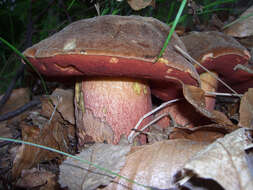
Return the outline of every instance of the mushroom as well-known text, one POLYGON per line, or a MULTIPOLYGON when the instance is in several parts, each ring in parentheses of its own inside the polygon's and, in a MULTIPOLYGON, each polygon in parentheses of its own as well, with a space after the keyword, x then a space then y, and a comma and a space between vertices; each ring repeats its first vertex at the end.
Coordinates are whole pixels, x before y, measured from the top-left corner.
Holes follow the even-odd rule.
MULTIPOLYGON (((233 38, 222 33, 218 32, 210 31, 212 32, 193 32, 181 38, 184 43, 189 54, 202 65, 209 70, 215 73, 212 74, 206 72, 200 67, 196 64, 196 69, 200 75, 201 83, 203 90, 210 91, 214 91, 219 89, 221 91, 226 92, 229 90, 225 87, 217 84, 216 77, 212 77, 215 75, 219 77, 223 81, 234 89, 237 93, 241 93, 245 92, 250 85, 252 86, 252 81, 251 84, 247 84, 247 81, 250 81, 252 77, 247 72, 241 71, 235 71, 233 70, 236 65, 240 64, 244 65, 248 63, 250 56, 249 52, 234 39, 233 38), (243 83, 248 85, 242 85, 243 83)), ((214 108, 215 98, 211 97, 206 97, 206 105, 207 109, 211 110, 214 108)))
MULTIPOLYGON (((118 143, 122 135, 128 136, 140 117, 151 110, 152 105, 151 102, 150 87, 154 95, 164 100, 168 100, 178 97, 182 97, 181 83, 198 86, 198 75, 193 66, 187 63, 185 59, 173 50, 173 45, 177 44, 181 48, 185 49, 184 45, 176 35, 173 35, 171 42, 160 59, 156 62, 156 58, 159 53, 168 34, 170 29, 167 25, 154 18, 135 16, 116 16, 108 15, 77 21, 69 25, 59 32, 27 49, 24 54, 27 58, 37 69, 41 74, 54 79, 69 81, 74 79, 77 81, 75 91, 75 114, 78 133, 77 133, 80 147, 84 143, 87 136, 92 137, 93 140, 101 142, 105 141, 116 144, 118 143)), ((146 141, 142 137, 142 142, 146 141)))

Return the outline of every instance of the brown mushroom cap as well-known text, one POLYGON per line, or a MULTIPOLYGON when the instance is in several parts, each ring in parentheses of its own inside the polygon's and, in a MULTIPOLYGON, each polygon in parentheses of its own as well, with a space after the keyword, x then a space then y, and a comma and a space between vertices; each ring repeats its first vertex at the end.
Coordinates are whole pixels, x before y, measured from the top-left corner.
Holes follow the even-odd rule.
MULTIPOLYGON (((249 87, 253 85, 252 76, 248 73, 244 71, 239 70, 235 71, 232 69, 238 64, 246 65, 250 59, 250 55, 246 48, 240 45, 236 40, 231 37, 219 32, 211 32, 194 32, 181 38, 185 45, 190 55, 196 60, 208 69, 217 73, 221 79, 233 88, 239 93, 245 92, 249 87), (239 85, 243 83, 248 83, 248 85, 239 85)), ((196 68, 199 73, 201 73, 205 71, 196 65, 196 68)), ((222 86, 219 87, 223 90, 228 90, 222 86)))
POLYGON ((198 85, 198 75, 193 67, 185 61, 186 60, 173 50, 173 45, 177 44, 181 48, 185 49, 184 45, 176 35, 173 36, 163 56, 158 62, 154 63, 165 41, 169 32, 169 27, 165 24, 154 18, 135 16, 116 16, 108 15, 77 21, 69 25, 59 32, 27 49, 24 54, 33 65, 37 68, 39 72, 46 76, 64 78, 76 76, 97 76, 130 77, 150 80, 151 89, 156 96, 165 100, 177 97, 182 94, 180 81, 186 84, 198 85), (173 77, 168 80, 167 76, 173 77), (172 79, 173 78, 178 79, 179 81, 172 79))

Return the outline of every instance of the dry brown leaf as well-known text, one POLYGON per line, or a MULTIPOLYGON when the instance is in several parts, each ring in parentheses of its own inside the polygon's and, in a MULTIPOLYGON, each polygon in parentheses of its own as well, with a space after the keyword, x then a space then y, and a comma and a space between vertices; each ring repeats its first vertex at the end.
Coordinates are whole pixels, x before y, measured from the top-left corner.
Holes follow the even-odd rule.
POLYGON ((248 147, 246 150, 245 148, 246 159, 248 166, 249 169, 252 177, 253 177, 253 146, 248 147))
MULTIPOLYGON (((33 126, 22 125, 22 136, 24 141, 31 142, 37 144, 42 145, 60 150, 64 152, 69 152, 68 149, 69 144, 68 135, 68 129, 60 125, 57 121, 53 120, 50 124, 45 125, 43 129, 33 126)), ((14 160, 12 171, 13 178, 17 178, 20 175, 22 170, 30 168, 42 161, 46 161, 51 160, 55 158, 63 158, 60 154, 53 152, 40 148, 22 144, 14 160)))
MULTIPOLYGON (((75 160, 72 158, 67 158, 60 166, 59 183, 63 186, 68 186, 69 189, 74 190, 78 190, 95 189, 101 185, 106 185, 110 183, 110 181, 116 176, 111 176, 111 175, 95 168, 94 167, 79 161, 75 160)), ((82 151, 78 156, 88 161, 117 173, 119 172, 120 168, 124 165, 125 161, 125 155, 130 151, 131 145, 119 145, 103 144, 97 143, 89 148, 82 151)))
MULTIPOLYGON (((78 155, 84 159, 103 167, 111 170, 130 179, 148 186, 152 186, 162 188, 166 188, 171 187, 172 177, 183 165, 190 157, 207 145, 206 143, 202 143, 190 141, 189 140, 177 139, 178 140, 173 140, 158 142, 151 145, 136 146, 132 147, 129 145, 119 145, 97 144, 82 152, 78 155)), ((60 172, 59 183, 63 186, 67 186, 72 190, 89 189, 93 189, 101 185, 105 185, 109 184, 105 189, 111 190, 118 189, 116 190, 125 189, 133 189, 137 190, 146 188, 130 183, 123 179, 115 178, 109 174, 81 162, 68 158, 60 165, 60 172)))
POLYGON ((249 128, 253 128, 253 88, 250 88, 244 95, 241 99, 240 110, 239 109, 240 117, 240 121, 238 125, 242 127, 249 128))
POLYGON ((64 120, 66 120, 72 124, 75 124, 74 109, 74 93, 72 89, 67 89, 67 90, 56 88, 50 97, 53 101, 55 105, 59 105, 57 107, 57 109, 61 114, 64 120))
MULTIPOLYGON (((7 125, 6 123, 0 123, 0 131, 1 137, 10 138, 12 138, 12 135, 11 130, 7 125)), ((0 141, 0 142, 4 142, 2 141, 0 141)))
MULTIPOLYGON (((120 174, 130 179, 142 184, 162 189, 167 189, 171 187, 172 179, 173 175, 183 166, 186 161, 190 158, 197 152, 203 148, 207 144, 186 140, 182 139, 173 140, 165 141, 158 142, 151 145, 147 145, 138 147, 133 147, 131 153, 127 154, 126 163, 122 169, 121 168, 120 174)), ((117 190, 124 190, 128 189, 141 190, 147 189, 143 187, 129 182, 125 180, 116 178, 116 180, 104 189, 117 190)))
POLYGON ((250 139, 249 141, 248 135, 245 129, 241 128, 227 135, 223 138, 220 138, 198 153, 187 163, 185 165, 181 173, 185 177, 192 177, 190 176, 186 176, 190 173, 193 173, 202 178, 208 179, 212 179, 219 183, 223 188, 230 190, 234 189, 239 190, 251 190, 253 187, 253 180, 248 167, 245 157, 246 155, 244 151, 248 146, 253 144, 250 139))
MULTIPOLYGON (((55 113, 56 115, 54 116, 56 120, 61 119, 63 119, 67 121, 72 124, 75 124, 74 109, 74 95, 73 90, 69 89, 69 90, 60 89, 56 89, 50 96, 50 97, 53 102, 56 107, 57 105, 57 112, 55 113)), ((54 109, 51 103, 48 98, 43 98, 41 99, 42 103, 42 109, 41 114, 48 118, 50 118, 54 110, 54 109)))
MULTIPOLYGON (((232 25, 224 31, 227 34, 234 37, 243 37, 252 36, 253 34, 253 15, 251 15, 251 16, 236 23, 232 25)), ((248 16, 248 15, 253 13, 253 6, 249 7, 244 13, 239 16, 242 17, 248 16)))
POLYGON ((216 128, 216 125, 218 124, 212 124, 212 125, 196 127, 192 129, 189 129, 175 128, 175 130, 173 130, 169 136, 169 139, 188 139, 193 141, 206 142, 212 142, 219 138, 223 137, 224 135, 224 131, 221 131, 218 125, 216 128))
POLYGON ((39 188, 39 190, 55 190, 57 185, 56 176, 56 175, 50 172, 46 171, 40 170, 34 168, 30 170, 24 170, 23 169, 21 178, 17 181, 16 186, 19 187, 26 189, 37 188, 39 188))
MULTIPOLYGON (((244 46, 249 49, 252 49, 253 47, 253 35, 248 37, 243 38, 239 38, 238 41, 244 46)), ((252 53, 251 52, 251 57, 253 57, 252 53)))
POLYGON ((155 0, 129 0, 127 1, 131 8, 136 11, 139 10, 140 10, 152 4, 155 4, 155 0))
POLYGON ((195 108, 198 111, 203 115, 207 117, 217 123, 223 126, 224 128, 225 129, 229 131, 229 132, 234 130, 238 128, 238 127, 233 124, 223 113, 215 110, 210 111, 206 109, 205 100, 205 95, 204 91, 200 88, 194 86, 188 85, 183 85, 183 91, 184 95, 188 102, 190 102, 195 108))

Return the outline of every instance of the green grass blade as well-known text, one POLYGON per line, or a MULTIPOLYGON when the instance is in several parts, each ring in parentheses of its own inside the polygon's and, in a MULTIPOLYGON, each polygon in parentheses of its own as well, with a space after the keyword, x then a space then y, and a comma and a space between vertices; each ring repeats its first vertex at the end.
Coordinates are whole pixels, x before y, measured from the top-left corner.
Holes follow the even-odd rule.
POLYGON ((229 8, 219 8, 215 9, 209 10, 200 11, 198 10, 196 14, 199 15, 208 14, 209 13, 221 11, 230 11, 233 9, 229 8))
POLYGON ((22 58, 25 62, 27 64, 34 70, 39 77, 42 83, 42 85, 44 89, 46 94, 49 95, 46 85, 46 84, 43 78, 39 72, 37 70, 28 60, 23 54, 12 45, 7 41, 1 37, 0 36, 0 41, 10 48, 13 51, 22 58))
POLYGON ((176 3, 174 0, 170 5, 169 12, 168 10, 167 23, 166 21, 167 25, 169 21, 173 14, 176 3))
POLYGON ((160 52, 160 53, 157 58, 156 61, 163 55, 163 53, 165 50, 171 38, 171 37, 175 30, 177 24, 183 11, 183 10, 185 7, 187 0, 183 0, 181 3, 181 4, 175 19, 171 28, 168 36, 165 42, 161 51, 160 52))
POLYGON ((139 183, 124 176, 118 174, 108 169, 102 167, 98 165, 83 159, 80 157, 76 156, 60 151, 53 148, 47 147, 42 145, 36 144, 33 143, 20 140, 12 139, 8 138, 0 137, 0 140, 12 142, 24 144, 37 147, 40 148, 50 151, 58 153, 65 156, 70 157, 84 163, 92 166, 98 169, 114 176, 116 176, 123 179, 127 181, 135 184, 150 190, 151 188, 149 187, 139 183))
POLYGON ((67 9, 68 10, 72 7, 75 2, 75 0, 72 0, 70 4, 67 9))
POLYGON ((235 0, 223 0, 219 1, 216 1, 212 3, 208 4, 203 7, 203 9, 207 9, 211 7, 221 5, 222 4, 235 2, 235 0))
MULTIPOLYGON (((187 17, 188 17, 188 14, 184 14, 184 15, 180 17, 178 23, 184 22, 187 17)), ((173 21, 167 24, 169 25, 170 26, 175 22, 173 21)))

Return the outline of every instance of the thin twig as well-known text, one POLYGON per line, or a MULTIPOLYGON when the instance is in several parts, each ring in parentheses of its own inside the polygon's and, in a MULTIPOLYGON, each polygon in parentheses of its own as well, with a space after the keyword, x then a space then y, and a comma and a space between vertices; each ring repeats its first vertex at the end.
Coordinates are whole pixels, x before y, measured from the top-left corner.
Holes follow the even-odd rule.
POLYGON ((207 91, 206 90, 205 95, 210 96, 226 96, 237 97, 241 97, 244 95, 242 94, 237 94, 225 93, 221 93, 215 92, 207 91))
MULTIPOLYGON (((57 96, 57 101, 56 105, 53 105, 53 102, 52 104, 54 107, 54 109, 52 113, 48 122, 50 124, 56 111, 59 104, 62 100, 62 97, 58 96, 57 96)), ((50 101, 49 100, 49 102, 50 102, 50 101)))
POLYGON ((135 131, 135 129, 136 131, 144 119, 148 117, 154 113, 160 110, 170 104, 176 102, 180 100, 181 99, 175 99, 173 100, 172 100, 165 102, 156 108, 151 111, 147 113, 139 119, 139 120, 133 129, 133 131, 129 134, 128 138, 128 142, 131 143, 133 142, 133 138, 135 131))
POLYGON ((149 127, 158 121, 162 118, 166 116, 167 116, 171 115, 168 113, 164 113, 158 116, 142 128, 139 130, 137 131, 136 129, 135 132, 136 132, 133 136, 133 140, 142 132, 147 128, 149 127))
POLYGON ((41 103, 40 100, 36 99, 37 100, 33 100, 19 108, 14 111, 9 112, 2 115, 0 115, 0 122, 11 118, 18 115, 22 113, 28 109, 41 103))
POLYGON ((204 70, 207 72, 213 77, 220 82, 231 91, 235 94, 237 94, 237 95, 239 94, 228 85, 218 77, 215 75, 210 71, 202 65, 197 61, 191 57, 188 53, 181 49, 179 46, 176 45, 174 46, 176 50, 177 50, 187 59, 191 62, 193 62, 199 66, 204 70))

